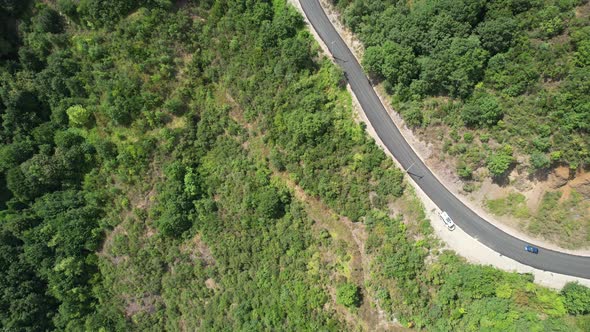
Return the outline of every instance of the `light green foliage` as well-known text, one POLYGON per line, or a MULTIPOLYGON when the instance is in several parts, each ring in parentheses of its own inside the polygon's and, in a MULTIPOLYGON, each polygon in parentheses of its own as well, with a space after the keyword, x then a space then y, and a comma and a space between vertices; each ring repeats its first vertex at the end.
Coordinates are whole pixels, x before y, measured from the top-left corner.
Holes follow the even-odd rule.
POLYGON ((535 291, 536 298, 533 305, 539 306, 542 311, 546 314, 553 317, 562 317, 566 313, 566 309, 564 305, 563 297, 560 297, 558 293, 544 288, 540 288, 535 291))
POLYGON ((91 119, 92 113, 81 105, 75 105, 70 107, 66 110, 67 116, 68 114, 69 121, 73 126, 82 127, 87 125, 91 119))
POLYGON ((491 174, 495 177, 500 177, 504 176, 509 168, 514 162, 514 158, 512 155, 512 150, 510 146, 506 146, 499 151, 492 152, 488 158, 487 157, 486 165, 491 174))
POLYGON ((564 247, 573 248, 586 245, 590 240, 589 233, 590 217, 586 212, 590 206, 590 202, 584 199, 582 195, 573 190, 567 199, 562 199, 562 192, 547 192, 543 197, 539 208, 534 218, 528 226, 528 230, 536 234, 542 234, 544 237, 552 239, 564 247))
POLYGON ((556 6, 548 6, 538 13, 539 26, 542 36, 547 38, 552 37, 562 32, 565 27, 564 22, 561 16, 560 9, 556 6))
POLYGON ((457 168, 457 173, 461 178, 465 179, 469 179, 471 178, 473 174, 473 170, 467 165, 463 163, 464 164, 459 164, 457 168))
POLYGON ((576 61, 577 65, 582 66, 586 66, 590 65, 590 40, 582 40, 577 46, 577 50, 574 54, 576 58, 576 61))
POLYGON ((548 168, 550 165, 550 161, 548 157, 543 153, 539 152, 533 152, 530 158, 530 162, 532 166, 535 170, 540 170, 548 168))
POLYGON ((194 197, 198 195, 199 191, 198 175, 196 174, 192 168, 188 168, 184 176, 184 190, 190 197, 194 197))
POLYGON ((341 284, 337 289, 336 295, 337 299, 337 303, 345 306, 349 308, 358 307, 360 304, 360 295, 359 288, 357 285, 350 283, 341 284))
POLYGON ((469 144, 473 142, 474 138, 474 137, 473 133, 469 132, 468 132, 463 135, 463 140, 467 143, 469 144))
POLYGON ((488 200, 485 202, 486 206, 490 211, 496 215, 504 215, 508 214, 520 218, 526 218, 530 216, 530 213, 527 206, 526 201, 526 197, 519 193, 511 193, 505 197, 492 200, 488 200))
POLYGON ((523 225, 529 231, 535 234, 542 234, 544 238, 549 238, 565 247, 574 248, 583 246, 590 241, 588 234, 590 220, 584 212, 590 207, 590 203, 584 201, 582 196, 574 190, 567 199, 563 199, 561 192, 549 192, 545 193, 541 201, 540 207, 536 210, 529 210, 525 196, 518 193, 510 193, 508 196, 491 200, 485 202, 487 209, 494 214, 499 215, 509 215, 527 221, 523 225))
POLYGON ((513 293, 513 289, 512 289, 511 285, 506 283, 507 284, 502 284, 497 287, 496 290, 496 295, 498 298, 509 299, 510 299, 513 293))

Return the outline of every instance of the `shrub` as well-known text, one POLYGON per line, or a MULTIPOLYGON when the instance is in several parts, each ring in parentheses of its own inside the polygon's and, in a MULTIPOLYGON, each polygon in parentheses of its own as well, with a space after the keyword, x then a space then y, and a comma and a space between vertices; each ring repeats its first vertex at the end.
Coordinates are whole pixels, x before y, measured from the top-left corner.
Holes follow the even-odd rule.
POLYGON ((534 170, 538 170, 548 168, 550 165, 550 161, 548 157, 544 154, 540 152, 533 152, 530 157, 530 163, 534 170))
POLYGON ((418 127, 422 126, 424 120, 422 111, 417 107, 411 107, 407 110, 402 112, 405 121, 409 127, 418 127))
POLYGON ((77 127, 81 127, 86 126, 89 122, 92 115, 92 112, 88 110, 80 105, 75 105, 70 107, 66 110, 69 120, 70 124, 77 127))
POLYGON ((475 94, 473 98, 464 106, 461 115, 462 120, 469 126, 474 127, 490 127, 495 125, 502 119, 504 114, 496 97, 486 93, 481 92, 475 94))
POLYGON ((345 283, 338 287, 337 292, 337 303, 345 306, 349 308, 356 307, 360 305, 361 298, 360 297, 360 291, 359 287, 354 284, 350 283, 345 283))
POLYGON ((467 165, 463 163, 460 163, 457 168, 457 172, 460 178, 465 179, 471 179, 473 170, 467 165))
POLYGON ((578 315, 579 314, 586 314, 590 313, 590 288, 583 286, 576 282, 574 283, 570 282, 565 285, 561 292, 564 297, 564 303, 567 310, 570 314, 578 315))
POLYGON ((490 155, 487 160, 486 164, 489 170, 493 176, 498 177, 504 175, 506 171, 507 171, 514 161, 511 150, 509 154, 506 148, 503 151, 495 152, 490 155))

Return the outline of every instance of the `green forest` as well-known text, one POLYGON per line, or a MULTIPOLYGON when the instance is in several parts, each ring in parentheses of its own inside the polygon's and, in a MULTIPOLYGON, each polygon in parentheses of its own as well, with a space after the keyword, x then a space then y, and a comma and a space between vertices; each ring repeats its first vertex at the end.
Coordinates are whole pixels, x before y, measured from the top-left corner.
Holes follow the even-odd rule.
MULTIPOLYGON (((504 272, 488 266, 472 265, 444 247, 433 233, 422 206, 401 172, 356 122, 343 73, 319 52, 299 13, 283 0, 219 0, 189 1, 153 0, 79 0, 36 1, 4 0, 0 6, 0 331, 318 331, 373 330, 379 318, 401 328, 434 331, 590 331, 590 288, 571 282, 558 292, 535 284, 532 275, 504 272), (384 318, 370 314, 382 309, 384 318), (358 244, 357 233, 365 235, 358 244)), ((554 98, 572 107, 562 114, 583 117, 582 96, 554 98)), ((563 146, 562 161, 583 163, 581 153, 563 146)), ((583 130, 578 123, 562 135, 582 138, 583 130)), ((558 6, 563 28, 576 26, 558 6)), ((456 91, 461 99, 480 88, 464 87, 456 91)), ((585 79, 565 76, 582 91, 585 79)), ((506 101, 495 92, 484 92, 500 104, 506 101)), ((408 51, 398 43, 386 46, 408 51)), ((406 78, 413 83, 417 70, 406 78)))
POLYGON ((469 181, 477 168, 486 168, 490 177, 503 178, 518 163, 535 175, 559 165, 567 165, 574 172, 590 165, 590 18, 590 6, 586 0, 446 0, 434 1, 334 0, 346 24, 361 40, 366 48, 362 61, 366 70, 394 96, 393 103, 408 125, 415 128, 433 128, 442 124, 452 129, 438 139, 444 141, 443 152, 458 158, 457 175, 469 181))

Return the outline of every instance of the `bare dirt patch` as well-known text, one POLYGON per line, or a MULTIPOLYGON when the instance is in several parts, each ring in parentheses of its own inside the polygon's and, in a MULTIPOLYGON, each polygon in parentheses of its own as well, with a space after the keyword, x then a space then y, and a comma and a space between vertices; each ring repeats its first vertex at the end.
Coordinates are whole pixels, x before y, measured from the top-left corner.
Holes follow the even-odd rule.
POLYGON ((181 251, 188 254, 192 261, 202 260, 208 267, 216 264, 216 261, 210 249, 204 242, 201 238, 200 234, 198 234, 193 237, 193 239, 185 244, 181 247, 181 251))
POLYGON ((220 287, 214 279, 210 278, 209 278, 205 280, 205 285, 208 289, 217 290, 220 288, 220 287))
POLYGON ((144 313, 151 314, 156 311, 156 303, 161 301, 161 296, 157 295, 147 295, 141 298, 133 299, 128 300, 127 304, 125 308, 125 314, 127 318, 129 318, 139 313, 144 313))
POLYGON ((586 4, 577 7, 575 13, 576 18, 578 18, 582 19, 590 17, 590 2, 586 2, 586 4))

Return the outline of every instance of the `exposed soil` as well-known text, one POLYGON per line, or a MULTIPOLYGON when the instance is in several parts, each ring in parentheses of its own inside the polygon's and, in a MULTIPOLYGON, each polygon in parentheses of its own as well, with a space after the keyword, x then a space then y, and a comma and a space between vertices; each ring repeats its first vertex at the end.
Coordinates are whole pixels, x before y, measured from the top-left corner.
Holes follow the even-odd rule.
POLYGON ((587 2, 587 3, 581 6, 578 6, 575 13, 576 17, 582 19, 590 17, 590 2, 587 2))
POLYGON ((133 316, 141 312, 150 314, 156 312, 156 303, 161 301, 161 296, 157 295, 147 295, 141 298, 135 299, 130 299, 125 308, 125 314, 128 318, 133 316))
POLYGON ((210 249, 202 240, 200 234, 196 234, 191 241, 186 243, 181 247, 181 251, 188 254, 192 261, 202 261, 207 266, 212 266, 216 264, 216 261, 210 249))

